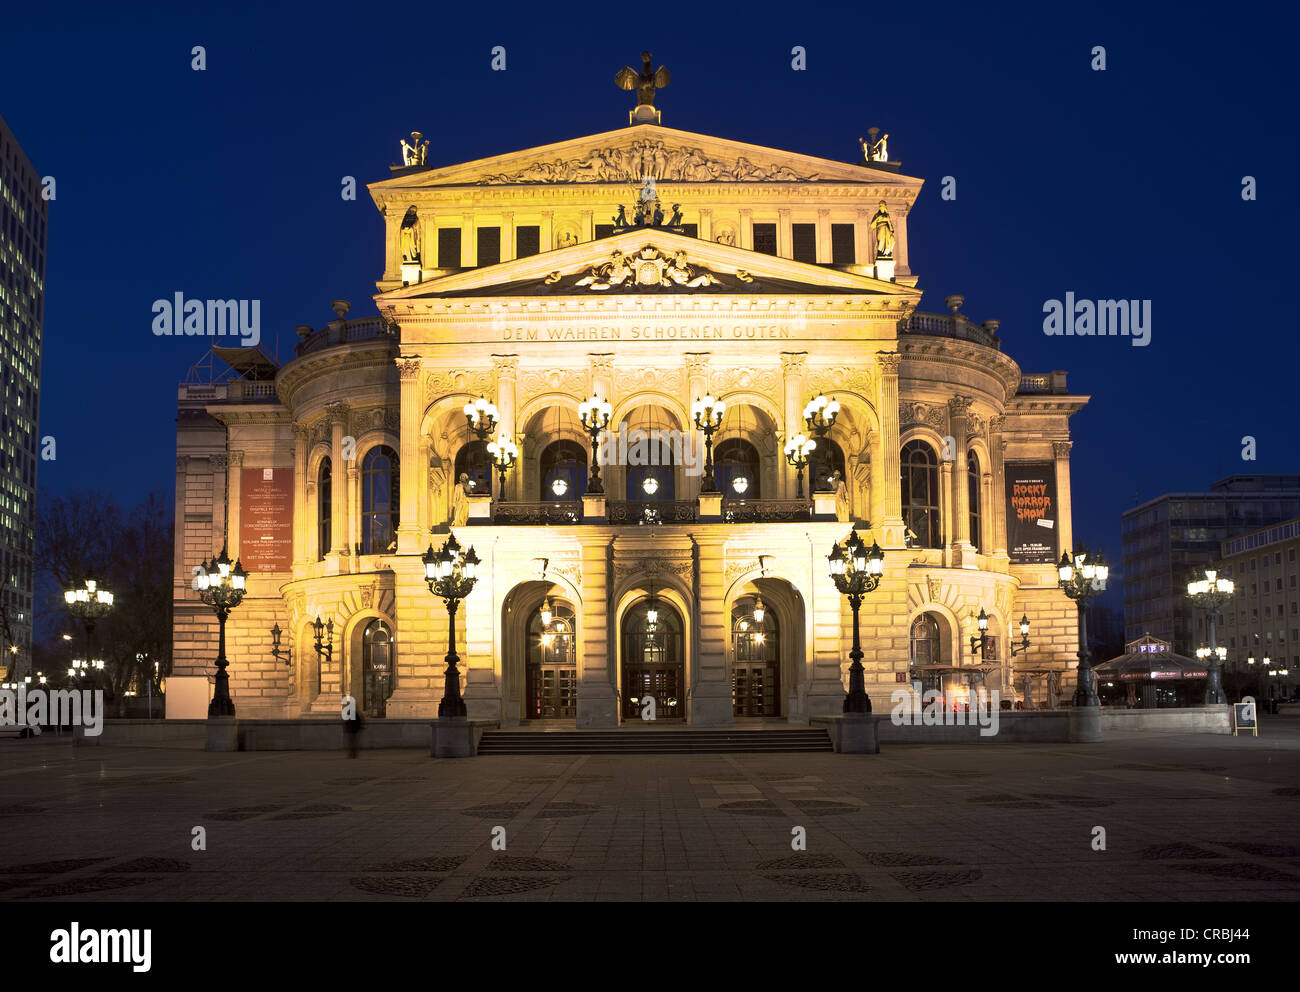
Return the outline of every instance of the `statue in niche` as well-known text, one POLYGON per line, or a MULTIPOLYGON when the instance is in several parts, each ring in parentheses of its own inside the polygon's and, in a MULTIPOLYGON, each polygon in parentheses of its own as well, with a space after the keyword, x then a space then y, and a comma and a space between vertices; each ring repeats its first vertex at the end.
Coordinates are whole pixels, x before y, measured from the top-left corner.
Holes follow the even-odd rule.
POLYGON ((429 471, 429 488, 431 503, 431 523, 435 525, 442 523, 446 516, 446 505, 444 501, 444 497, 447 474, 445 470, 438 466, 430 466, 429 471))
POLYGON ((563 248, 575 246, 579 243, 576 235, 569 231, 564 231, 560 238, 558 247, 563 248))
POLYGON ((831 474, 828 480, 829 486, 835 495, 835 510, 837 523, 851 522, 850 499, 845 481, 838 469, 831 474))
POLYGON ((727 246, 735 246, 735 234, 729 230, 722 230, 716 238, 715 241, 720 244, 727 246))
POLYGON ((452 492, 451 509, 452 518, 451 522, 453 526, 462 526, 467 523, 469 510, 469 497, 471 490, 468 473, 462 472, 452 492))
POLYGON ((871 468, 869 460, 858 463, 854 471, 854 479, 856 486, 858 514, 858 518, 865 521, 870 519, 870 500, 871 468))
POLYGON ((418 215, 416 209, 413 205, 407 211, 402 221, 400 232, 402 258, 403 262, 421 262, 420 232, 418 215))
POLYGON ((876 242, 876 258, 892 259, 895 242, 894 228, 887 209, 886 201, 881 200, 878 205, 878 209, 872 218, 870 223, 876 242))

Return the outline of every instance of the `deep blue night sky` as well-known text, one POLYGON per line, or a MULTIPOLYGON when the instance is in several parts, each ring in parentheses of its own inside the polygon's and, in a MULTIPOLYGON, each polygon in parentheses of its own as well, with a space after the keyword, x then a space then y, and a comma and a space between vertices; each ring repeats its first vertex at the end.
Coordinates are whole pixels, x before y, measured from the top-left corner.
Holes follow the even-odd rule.
POLYGON ((1075 536, 1118 557, 1121 510, 1169 490, 1200 489, 1227 473, 1298 471, 1295 406, 1294 234, 1296 227, 1293 24, 1244 8, 1099 4, 1082 13, 1038 4, 1004 12, 947 6, 613 4, 472 5, 450 13, 441 3, 344 7, 317 3, 297 11, 240 11, 232 4, 131 14, 112 7, 18 5, 6 13, 0 108, 39 171, 58 180, 51 212, 40 433, 57 437, 57 461, 40 465, 41 493, 104 487, 126 504, 174 483, 176 384, 204 349, 195 339, 154 337, 150 304, 180 291, 194 298, 260 298, 264 341, 287 357, 299 322, 321 327, 338 297, 366 316, 381 266, 382 221, 364 189, 353 203, 338 196, 343 175, 363 184, 387 177, 400 137, 417 128, 429 136, 431 164, 450 164, 623 126, 634 97, 613 87, 613 73, 648 47, 674 76, 657 100, 665 125, 848 161, 860 160, 857 137, 879 125, 904 172, 928 180, 909 222, 910 263, 926 293, 921 309, 942 312, 944 295, 962 292, 971 319, 1000 318, 1004 348, 1027 371, 1069 370, 1072 390, 1093 400, 1072 422, 1075 536), (1127 338, 1045 337, 1042 303, 1065 296, 1152 300, 1152 344, 1138 349, 1127 338), (489 70, 492 46, 507 47, 508 71, 489 70), (207 47, 207 71, 190 70, 192 45, 207 47), (957 177, 957 201, 939 199, 942 176, 957 177), (806 46, 808 71, 791 71, 792 46, 806 46), (1258 461, 1241 461, 1241 437, 1257 438, 1258 461), (1090 70, 1092 46, 1106 46, 1108 70, 1090 70), (1241 200, 1244 175, 1257 177, 1258 201, 1241 200))

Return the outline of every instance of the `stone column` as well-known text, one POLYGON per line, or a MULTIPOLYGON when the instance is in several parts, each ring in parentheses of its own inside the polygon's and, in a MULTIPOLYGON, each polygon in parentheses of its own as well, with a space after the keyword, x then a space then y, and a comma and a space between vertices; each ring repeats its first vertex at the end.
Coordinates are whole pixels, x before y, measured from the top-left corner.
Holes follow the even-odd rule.
POLYGON ((585 533, 580 535, 582 580, 582 602, 578 628, 580 641, 577 727, 581 729, 611 728, 619 726, 619 701, 613 669, 617 655, 615 640, 616 632, 611 630, 612 590, 613 577, 608 536, 585 533))
POLYGON ((1002 433, 1006 419, 1003 414, 992 418, 989 423, 989 440, 992 478, 991 483, 991 498, 993 529, 991 546, 993 555, 1007 559, 1006 489, 1004 461, 1005 440, 1002 433))
POLYGON ((424 533, 420 525, 420 503, 427 500, 424 489, 427 485, 427 458, 421 462, 420 449, 422 363, 419 356, 402 356, 396 360, 400 376, 399 475, 400 500, 397 538, 399 554, 417 554, 424 550, 421 546, 424 533))
POLYGON ((594 239, 594 222, 592 210, 584 210, 580 212, 581 226, 580 237, 583 242, 587 242, 594 239))
POLYGON ((500 258, 502 262, 514 259, 516 255, 514 211, 502 211, 500 258))
POLYGON ((419 441, 419 464, 426 481, 423 498, 418 499, 418 523, 422 544, 425 540, 425 536, 429 534, 431 523, 429 517, 430 498, 431 494, 428 489, 428 481, 431 446, 430 438, 421 437, 419 441))
MULTIPOLYGON (((192 566, 185 560, 186 542, 181 536, 185 535, 185 514, 188 502, 187 497, 186 476, 190 456, 178 455, 176 461, 175 492, 173 533, 181 538, 173 541, 173 600, 183 599, 190 590, 191 575, 189 570, 192 566)), ((191 512, 197 511, 198 507, 193 506, 191 512)))
POLYGON ((968 475, 967 437, 970 397, 958 396, 948 400, 949 414, 949 431, 955 443, 952 477, 955 499, 954 503, 956 519, 951 529, 953 550, 958 553, 973 551, 972 540, 973 536, 970 532, 970 513, 968 475))
POLYGON ((476 232, 472 214, 467 214, 462 218, 461 225, 462 233, 461 242, 461 267, 474 267, 478 266, 476 232))
POLYGON ((792 242, 792 225, 789 209, 778 209, 777 238, 777 256, 789 259, 793 257, 792 242))
POLYGON ((309 547, 311 523, 308 517, 308 486, 307 469, 310 438, 308 430, 300 424, 293 424, 294 448, 293 493, 294 493, 293 560, 295 566, 304 565, 309 561, 309 547))
POLYGON ((243 451, 229 451, 227 469, 227 547, 229 556, 233 561, 239 559, 239 541, 241 521, 240 504, 243 451))
POLYGON ((737 246, 749 250, 753 250, 753 232, 752 209, 746 208, 740 210, 739 230, 737 232, 737 246))
POLYGON ((332 437, 331 460, 331 548, 327 550, 332 555, 347 556, 350 552, 348 545, 348 491, 346 465, 343 455, 343 444, 348 418, 348 406, 344 403, 328 404, 327 411, 331 423, 332 437))
POLYGON ((894 220, 895 238, 894 256, 895 262, 895 276, 906 276, 911 274, 908 262, 907 220, 909 208, 905 202, 889 206, 891 216, 894 220))
MULTIPOLYGON (((346 484, 348 511, 348 527, 346 541, 354 556, 360 553, 355 550, 361 543, 361 534, 362 522, 361 477, 360 466, 355 458, 347 462, 346 473, 346 484)), ((372 548, 370 553, 379 553, 385 549, 372 548)))
POLYGON ((816 224, 816 262, 821 263, 832 263, 830 215, 830 209, 823 208, 818 210, 818 218, 816 224))
POLYGON ((1072 514, 1069 453, 1073 443, 1069 441, 1054 441, 1053 445, 1058 505, 1057 521, 1058 535, 1058 557, 1061 552, 1068 550, 1073 551, 1072 514))
POLYGON ((899 405, 899 387, 898 382, 901 357, 897 352, 876 352, 881 373, 880 406, 882 464, 877 484, 882 487, 883 519, 879 529, 879 540, 888 548, 899 548, 903 546, 904 530, 901 503, 901 484, 899 405))
MULTIPOLYGON (((807 352, 781 352, 783 379, 783 408, 784 422, 782 426, 783 434, 777 438, 785 470, 783 474, 782 497, 789 499, 795 498, 797 491, 796 471, 785 459, 783 451, 785 443, 796 434, 805 431, 802 413, 804 402, 807 352)), ((806 466, 804 471, 805 495, 810 494, 808 471, 806 466)))
POLYGON ((981 475, 981 511, 980 515, 981 531, 979 538, 979 548, 982 554, 989 555, 992 551, 994 543, 995 521, 993 477, 992 472, 986 471, 981 475))
MULTIPOLYGON (((518 355, 493 355, 496 385, 496 404, 499 416, 498 433, 517 441, 518 427, 516 423, 518 355)), ((513 501, 520 500, 523 451, 507 475, 507 498, 513 501)))
POLYGON ((710 208, 701 208, 698 213, 697 232, 699 239, 703 241, 713 241, 712 222, 712 212, 710 208))
POLYGON ((689 687, 691 726, 732 726, 734 722, 734 706, 727 662, 731 625, 725 602, 726 592, 724 546, 727 537, 723 528, 710 528, 698 542, 698 572, 693 583, 698 593, 694 607, 693 627, 697 630, 694 680, 689 687))

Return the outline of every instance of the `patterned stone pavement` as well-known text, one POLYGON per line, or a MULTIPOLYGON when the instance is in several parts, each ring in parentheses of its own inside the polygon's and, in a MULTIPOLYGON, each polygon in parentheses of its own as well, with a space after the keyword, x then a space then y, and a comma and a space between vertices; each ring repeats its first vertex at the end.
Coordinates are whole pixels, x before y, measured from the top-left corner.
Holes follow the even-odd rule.
POLYGON ((417 900, 745 900, 749 901, 1300 900, 1300 720, 1267 717, 1260 737, 1136 735, 1092 745, 889 746, 877 756, 802 755, 501 757, 436 761, 417 751, 370 751, 351 761, 340 752, 205 753, 197 750, 69 746, 66 740, 0 741, 0 901, 417 900), (206 851, 190 849, 195 826, 206 828, 206 851), (795 827, 806 830, 807 851, 791 849, 795 827), (1106 829, 1106 851, 1092 850, 1094 827, 1106 829), (490 845, 503 827, 507 850, 490 845))

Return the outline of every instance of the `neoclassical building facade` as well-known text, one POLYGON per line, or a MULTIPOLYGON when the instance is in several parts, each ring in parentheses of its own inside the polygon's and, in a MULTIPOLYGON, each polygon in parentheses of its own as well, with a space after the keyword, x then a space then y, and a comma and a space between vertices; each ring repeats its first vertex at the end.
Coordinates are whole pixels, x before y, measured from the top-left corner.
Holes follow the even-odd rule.
POLYGON ((190 586, 193 567, 225 547, 249 571, 248 594, 226 626, 232 695, 241 717, 337 716, 341 695, 353 694, 372 718, 432 717, 442 696, 449 618, 425 582, 421 554, 453 534, 479 556, 478 583, 457 614, 463 693, 471 718, 511 726, 544 719, 594 729, 634 719, 649 694, 659 718, 715 727, 759 717, 797 722, 842 709, 853 615, 828 574, 827 554, 852 528, 885 551, 883 582, 862 604, 861 633, 868 690, 879 712, 898 688, 978 682, 1015 699, 1029 670, 1071 687, 1077 647, 1074 605, 1057 589, 1054 559, 1071 544, 1068 418, 1088 400, 1067 391, 1064 373, 1026 374, 1001 348, 996 322, 972 323, 951 295, 942 314, 924 314, 908 251, 908 217, 923 184, 890 161, 837 162, 668 128, 653 122, 462 164, 430 167, 416 135, 400 167, 368 189, 386 224, 375 316, 352 320, 342 300, 324 327, 301 326, 295 356, 280 366, 256 352, 220 348, 234 373, 181 385, 178 404, 174 678, 211 676, 217 621, 190 586), (726 403, 712 442, 714 497, 704 482, 694 401, 709 395, 726 403), (609 405, 609 430, 598 437, 603 498, 592 495, 592 443, 579 409, 592 396, 609 405), (805 406, 818 395, 838 403, 838 415, 819 437, 805 419, 805 406), (480 397, 494 406, 497 424, 480 439, 463 411, 480 397), (487 448, 489 441, 513 442, 519 455, 502 477, 487 448), (786 452, 796 434, 816 439, 805 466, 792 467, 786 452), (981 609, 989 619, 990 642, 976 658, 968 642, 981 609), (1012 659, 1013 630, 1023 615, 1031 622, 1031 647, 1012 659))

